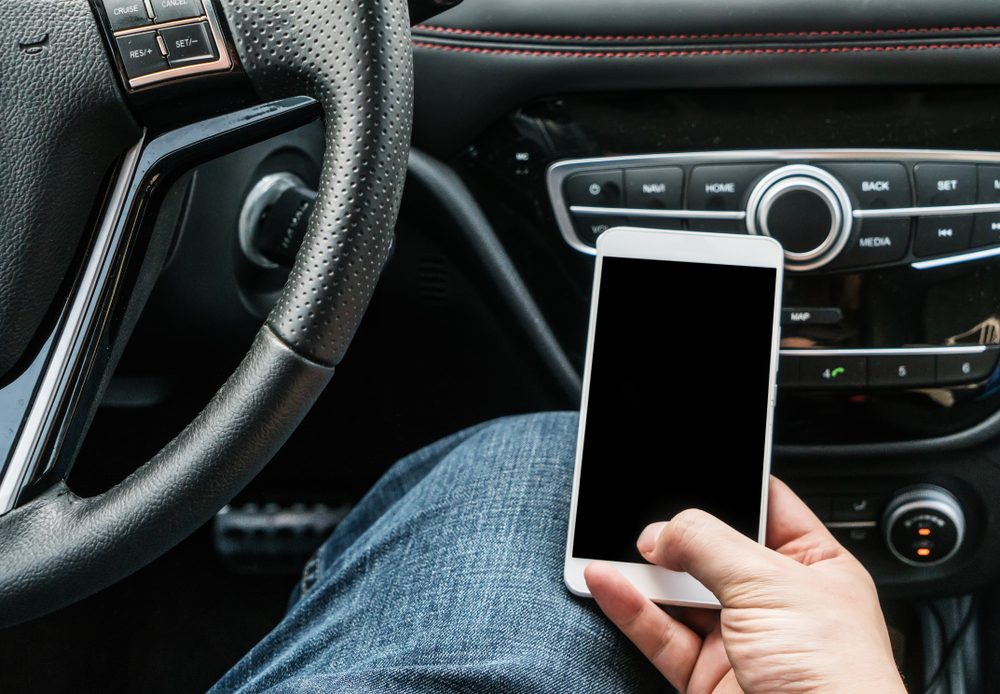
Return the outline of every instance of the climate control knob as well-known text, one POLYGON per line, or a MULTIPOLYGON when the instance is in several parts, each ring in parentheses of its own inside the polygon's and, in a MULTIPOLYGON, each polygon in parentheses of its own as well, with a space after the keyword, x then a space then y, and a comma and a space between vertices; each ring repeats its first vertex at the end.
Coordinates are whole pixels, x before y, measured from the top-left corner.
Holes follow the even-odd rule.
POLYGON ((828 172, 809 165, 789 165, 771 172, 756 185, 749 198, 747 209, 747 226, 750 233, 769 236, 779 241, 784 248, 787 268, 791 270, 808 270, 820 268, 834 259, 846 245, 851 231, 852 211, 849 197, 840 182, 828 172))
POLYGON ((958 500, 947 490, 935 485, 917 485, 900 491, 889 504, 883 517, 884 536, 891 552, 904 563, 915 566, 931 566, 945 562, 957 552, 964 539, 966 526, 964 513, 958 500))

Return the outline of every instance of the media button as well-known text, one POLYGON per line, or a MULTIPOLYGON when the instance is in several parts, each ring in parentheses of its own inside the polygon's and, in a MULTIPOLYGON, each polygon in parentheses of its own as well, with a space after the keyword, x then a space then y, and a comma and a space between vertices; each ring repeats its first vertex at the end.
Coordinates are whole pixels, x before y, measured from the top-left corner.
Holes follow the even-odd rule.
POLYGON ((622 200, 622 171, 620 169, 594 172, 582 172, 569 176, 564 185, 565 196, 567 205, 575 206, 620 207, 622 200))
POLYGON ((649 167, 647 168, 631 168, 625 170, 626 208, 682 209, 683 170, 678 167, 649 167))
POLYGON ((860 209, 878 209, 911 207, 912 203, 909 179, 903 165, 898 163, 844 163, 842 164, 822 164, 823 168, 829 171, 839 178, 856 202, 860 209))
POLYGON ((861 227, 853 234, 848 243, 832 267, 851 267, 873 265, 895 262, 905 257, 909 248, 911 233, 911 223, 909 219, 868 219, 854 222, 861 227))
POLYGON ((830 388, 865 388, 867 381, 867 361, 864 356, 803 356, 800 365, 800 385, 805 387, 825 389, 830 388))
POLYGON ((976 199, 977 179, 976 167, 971 164, 947 164, 923 163, 915 166, 914 172, 916 182, 917 206, 961 205, 974 203, 976 199))

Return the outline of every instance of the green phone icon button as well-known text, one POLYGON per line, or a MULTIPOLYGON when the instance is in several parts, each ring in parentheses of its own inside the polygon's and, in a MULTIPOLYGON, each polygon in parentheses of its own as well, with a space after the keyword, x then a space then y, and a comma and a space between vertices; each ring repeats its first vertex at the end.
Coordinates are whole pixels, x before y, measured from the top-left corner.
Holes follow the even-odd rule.
POLYGON ((835 380, 846 372, 846 369, 843 367, 835 367, 833 368, 827 369, 822 373, 822 377, 827 380, 835 380))

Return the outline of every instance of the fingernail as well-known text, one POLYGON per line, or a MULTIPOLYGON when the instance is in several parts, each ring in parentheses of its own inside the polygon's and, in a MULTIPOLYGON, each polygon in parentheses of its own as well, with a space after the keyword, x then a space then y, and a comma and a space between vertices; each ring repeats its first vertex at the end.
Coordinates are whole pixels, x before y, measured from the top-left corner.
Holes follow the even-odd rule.
POLYGON ((643 530, 637 541, 637 548, 639 552, 645 555, 651 552, 655 549, 657 539, 667 523, 665 522, 658 522, 649 525, 643 530))

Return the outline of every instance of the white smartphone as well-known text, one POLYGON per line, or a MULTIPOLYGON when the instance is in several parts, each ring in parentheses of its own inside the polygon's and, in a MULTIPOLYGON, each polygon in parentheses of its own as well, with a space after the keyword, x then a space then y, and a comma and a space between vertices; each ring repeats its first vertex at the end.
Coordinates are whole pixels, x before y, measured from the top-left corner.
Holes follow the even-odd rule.
POLYGON ((617 228, 605 232, 598 241, 564 575, 568 588, 577 595, 590 597, 582 572, 593 559, 612 563, 642 592, 657 603, 718 608, 716 597, 692 576, 647 564, 634 546, 646 524, 667 519, 687 507, 704 509, 755 540, 764 542, 784 255, 780 244, 769 237, 617 228))

